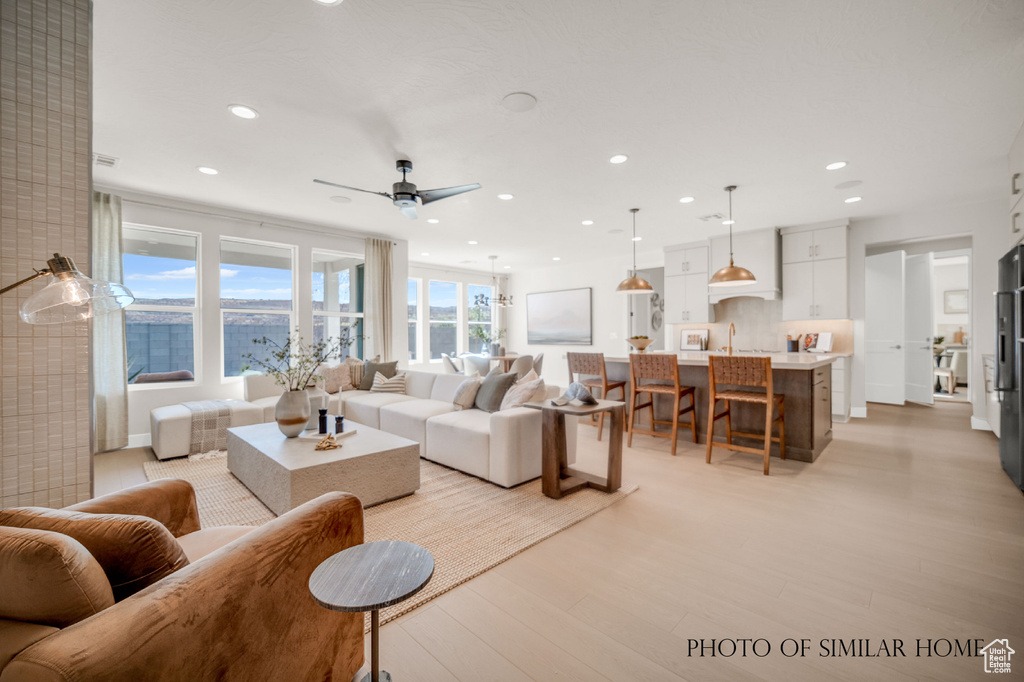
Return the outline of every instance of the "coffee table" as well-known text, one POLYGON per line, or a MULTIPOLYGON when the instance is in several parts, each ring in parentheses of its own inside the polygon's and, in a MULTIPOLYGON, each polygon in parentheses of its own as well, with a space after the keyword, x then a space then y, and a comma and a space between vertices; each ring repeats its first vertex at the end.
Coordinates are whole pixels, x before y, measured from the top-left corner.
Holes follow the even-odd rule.
POLYGON ((391 674, 379 670, 379 609, 399 603, 421 590, 431 579, 434 569, 434 558, 425 548, 411 543, 399 541, 380 541, 353 546, 329 557, 315 569, 309 580, 309 588, 314 600, 323 607, 341 612, 360 612, 371 611, 371 670, 360 682, 391 682, 391 674))
POLYGON ((342 491, 354 494, 365 507, 412 494, 420 487, 419 445, 414 441, 359 424, 357 433, 341 440, 341 448, 316 452, 314 442, 285 437, 274 422, 229 428, 227 434, 228 469, 274 513, 280 515, 305 502, 331 491, 342 491))

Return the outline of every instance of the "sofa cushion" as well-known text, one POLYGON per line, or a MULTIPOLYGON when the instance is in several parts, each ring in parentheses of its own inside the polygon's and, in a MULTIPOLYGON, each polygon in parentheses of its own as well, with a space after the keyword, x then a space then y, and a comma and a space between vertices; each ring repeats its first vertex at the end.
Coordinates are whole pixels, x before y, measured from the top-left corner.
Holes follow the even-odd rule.
POLYGON ((352 381, 350 365, 344 363, 334 366, 321 366, 318 370, 318 374, 324 378, 324 391, 329 394, 334 394, 340 391, 351 390, 355 388, 352 381))
POLYGON ((536 376, 536 373, 531 370, 529 374, 510 388, 506 393, 501 404, 501 410, 510 409, 523 406, 526 403, 536 399, 538 393, 543 400, 544 390, 544 380, 536 376), (528 378, 533 375, 533 379, 528 378))
POLYGON ((59 628, 32 622, 24 622, 4 619, 0 619, 0 670, 4 669, 11 659, 36 642, 59 631, 59 628))
POLYGON ((178 541, 190 563, 194 562, 217 550, 253 530, 255 526, 218 526, 199 530, 179 537, 178 541))
POLYGON ((489 413, 497 412, 501 406, 501 402, 505 394, 517 379, 516 373, 507 373, 503 374, 492 370, 484 379, 477 393, 474 407, 489 413))
POLYGON ((476 409, 469 409, 428 418, 426 425, 426 451, 425 458, 484 479, 489 479, 490 443, 490 414, 476 409))
POLYGON ((188 560, 181 547, 167 528, 155 520, 144 516, 117 514, 101 514, 34 507, 19 507, 0 511, 0 526, 12 526, 51 531, 69 536, 81 543, 103 568, 116 600, 119 601, 189 564, 188 560))
POLYGON ((66 627, 95 614, 114 604, 114 597, 103 570, 82 544, 72 538, 57 532, 15 527, 0 527, 0 618, 36 623, 61 628, 66 627))
POLYGON ((251 401, 251 403, 262 410, 263 422, 271 422, 275 420, 275 413, 276 405, 280 397, 279 395, 275 396, 259 398, 251 401))
POLYGON ((351 378, 354 387, 358 389, 360 387, 362 380, 364 371, 364 361, 358 358, 350 356, 346 358, 343 364, 349 366, 351 378))
POLYGON ((469 377, 459 374, 438 374, 435 378, 429 398, 433 400, 445 401, 451 403, 459 386, 469 377))
POLYGON ((382 406, 400 402, 418 400, 404 394, 361 392, 343 401, 344 416, 355 422, 376 428, 380 428, 379 411, 382 406))
POLYGON ((432 398, 432 392, 435 381, 440 375, 431 372, 419 371, 405 371, 407 384, 406 394, 417 398, 428 399, 432 398))
POLYGON ((284 391, 284 386, 277 383, 274 376, 263 374, 250 374, 243 377, 243 396, 245 401, 254 402, 258 399, 270 397, 275 398, 281 395, 284 391))
POLYGON ((419 399, 382 406, 379 411, 380 429, 389 433, 413 440, 420 444, 420 456, 425 455, 426 431, 426 423, 428 419, 434 416, 448 413, 454 410, 453 404, 445 401, 425 400, 419 399))
POLYGON ((475 401, 483 380, 476 375, 463 381, 458 388, 453 396, 452 401, 456 410, 469 409, 474 407, 475 401))
POLYGON ((386 378, 393 378, 397 372, 397 361, 387 362, 380 362, 368 361, 364 363, 362 378, 358 388, 365 390, 370 390, 373 384, 374 378, 377 373, 381 374, 386 378))
POLYGON ((385 378, 382 373, 377 372, 374 376, 370 391, 376 393, 381 393, 406 394, 406 377, 405 373, 400 372, 390 378, 385 378))

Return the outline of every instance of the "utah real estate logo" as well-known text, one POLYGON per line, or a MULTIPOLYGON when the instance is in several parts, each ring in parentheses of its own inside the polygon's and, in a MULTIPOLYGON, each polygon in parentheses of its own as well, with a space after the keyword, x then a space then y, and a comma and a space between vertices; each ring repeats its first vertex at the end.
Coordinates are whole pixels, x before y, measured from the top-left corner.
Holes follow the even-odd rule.
POLYGON ((1010 658, 1016 652, 1009 647, 1008 639, 995 639, 979 651, 985 656, 984 669, 985 673, 1002 673, 1007 674, 1011 672, 1011 663, 1010 658))

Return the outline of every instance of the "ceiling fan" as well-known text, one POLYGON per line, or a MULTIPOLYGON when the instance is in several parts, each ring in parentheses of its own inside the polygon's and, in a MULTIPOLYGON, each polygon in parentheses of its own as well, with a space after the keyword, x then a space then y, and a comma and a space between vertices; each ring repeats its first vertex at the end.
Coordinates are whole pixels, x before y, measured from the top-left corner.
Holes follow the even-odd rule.
POLYGON ((442 199, 478 189, 482 186, 476 183, 452 187, 417 191, 416 185, 406 182, 406 174, 412 171, 412 162, 408 160, 396 160, 396 167, 403 175, 402 181, 393 183, 393 193, 377 192, 339 184, 315 178, 313 182, 340 188, 380 195, 391 199, 400 209, 405 216, 411 219, 417 219, 417 200, 423 205, 442 199))

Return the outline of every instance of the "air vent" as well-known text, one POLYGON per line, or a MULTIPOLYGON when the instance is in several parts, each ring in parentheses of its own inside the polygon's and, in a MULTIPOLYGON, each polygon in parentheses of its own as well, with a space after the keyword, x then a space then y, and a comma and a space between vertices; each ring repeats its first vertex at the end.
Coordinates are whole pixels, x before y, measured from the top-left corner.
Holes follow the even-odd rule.
POLYGON ((98 154, 94 154, 94 161, 95 165, 100 166, 113 168, 116 167, 119 162, 118 158, 96 153, 98 154))
POLYGON ((707 222, 713 220, 718 221, 726 219, 724 214, 718 213, 714 213, 698 217, 699 220, 707 222))

